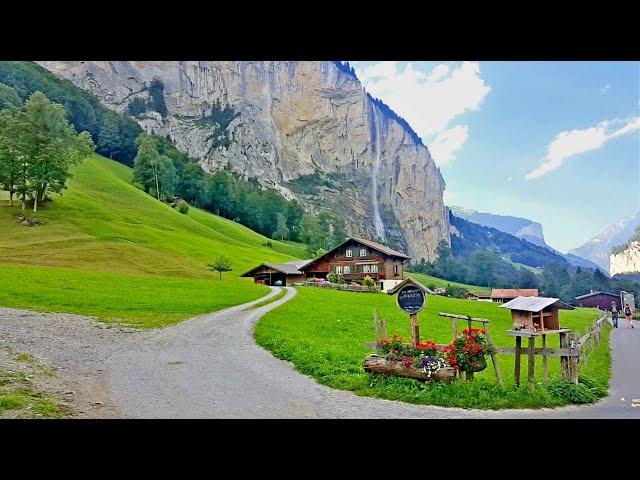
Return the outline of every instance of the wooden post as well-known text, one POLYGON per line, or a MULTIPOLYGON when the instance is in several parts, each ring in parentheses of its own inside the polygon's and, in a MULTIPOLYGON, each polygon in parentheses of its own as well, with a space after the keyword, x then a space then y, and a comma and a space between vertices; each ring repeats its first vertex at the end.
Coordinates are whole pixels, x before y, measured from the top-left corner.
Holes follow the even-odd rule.
POLYGON ((374 326, 376 338, 377 341, 381 339, 380 324, 379 314, 377 309, 374 309, 373 315, 374 319, 374 326))
POLYGON ((546 382, 547 381, 549 377, 548 370, 548 358, 546 348, 547 350, 547 335, 543 333, 542 338, 542 342, 543 354, 542 352, 543 359, 542 364, 543 362, 543 378, 546 382))
MULTIPOLYGON (((560 356, 561 367, 561 371, 562 379, 568 381, 570 377, 569 374, 569 357, 565 356, 560 356)), ((568 333, 570 332, 559 332, 560 340, 560 348, 569 348, 570 344, 568 333)))
POLYGON ((457 320, 456 318, 452 318, 452 341, 456 339, 457 335, 457 320))
MULTIPOLYGON (((495 352, 491 352, 491 358, 497 380, 500 386, 503 386, 503 382, 501 372, 497 360, 495 352)), ((483 328, 484 326, 486 340, 488 345, 493 349, 492 339, 491 338, 488 325, 483 323, 483 328)))
POLYGON ((520 384, 520 380, 521 358, 520 360, 521 352, 521 337, 516 335, 515 339, 516 343, 515 350, 515 362, 514 377, 515 383, 518 387, 520 384))
MULTIPOLYGON (((571 380, 574 384, 578 385, 579 369, 579 356, 572 356, 570 360, 571 362, 571 380)), ((569 337, 571 341, 577 342, 578 338, 577 334, 571 333, 569 337)))
POLYGON ((419 328, 417 314, 411 314, 410 313, 412 342, 415 344, 419 343, 419 328))
POLYGON ((466 371, 468 372, 465 372, 466 380, 469 381, 473 381, 474 379, 474 372, 470 371, 466 371))
POLYGON ((387 336, 387 332, 386 319, 382 318, 381 321, 381 333, 383 337, 384 338, 388 338, 387 336))
POLYGON ((535 388, 535 336, 529 337, 528 366, 528 383, 530 388, 533 389, 535 388))

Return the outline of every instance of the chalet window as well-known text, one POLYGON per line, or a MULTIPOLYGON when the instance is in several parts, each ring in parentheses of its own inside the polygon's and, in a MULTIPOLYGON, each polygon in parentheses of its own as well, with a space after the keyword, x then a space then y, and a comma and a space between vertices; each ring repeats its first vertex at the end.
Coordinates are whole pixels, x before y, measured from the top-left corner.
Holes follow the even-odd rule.
POLYGON ((399 273, 399 269, 397 264, 394 264, 394 275, 398 275, 399 273))
POLYGON ((345 265, 344 268, 344 274, 350 274, 351 272, 350 266, 349 265, 345 265))
POLYGON ((363 273, 370 273, 371 271, 371 265, 367 264, 363 264, 365 265, 360 265, 362 274, 363 273))
POLYGON ((373 264, 369 267, 371 267, 371 273, 378 273, 378 264, 373 264))
POLYGON ((360 248, 360 257, 366 257, 367 255, 367 249, 365 248, 360 248))
POLYGON ((337 265, 336 267, 335 265, 335 273, 338 274, 342 274, 342 267, 341 265, 337 265))
POLYGON ((346 252, 346 256, 347 258, 351 258, 352 256, 352 251, 351 249, 347 249, 346 252))

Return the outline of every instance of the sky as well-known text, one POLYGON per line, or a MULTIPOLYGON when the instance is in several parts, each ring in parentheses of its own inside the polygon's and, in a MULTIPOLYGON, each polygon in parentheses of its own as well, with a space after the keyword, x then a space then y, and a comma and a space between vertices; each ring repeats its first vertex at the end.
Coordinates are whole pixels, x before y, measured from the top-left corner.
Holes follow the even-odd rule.
POLYGON ((640 62, 368 62, 350 62, 367 91, 387 104, 407 121, 423 140, 446 181, 445 203, 496 214, 519 216, 542 223, 546 243, 563 252, 579 246, 624 216, 640 211, 640 62))

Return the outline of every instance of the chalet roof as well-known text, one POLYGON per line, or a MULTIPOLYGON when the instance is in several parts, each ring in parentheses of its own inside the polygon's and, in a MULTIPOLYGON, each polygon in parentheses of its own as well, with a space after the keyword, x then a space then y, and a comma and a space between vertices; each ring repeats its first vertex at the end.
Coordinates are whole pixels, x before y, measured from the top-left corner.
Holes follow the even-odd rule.
POLYGON ((328 255, 340 248, 350 241, 355 241, 387 255, 403 259, 409 259, 412 258, 403 253, 390 248, 377 242, 352 236, 348 236, 345 241, 320 256, 308 261, 303 265, 299 267, 303 271, 307 266, 328 255))
POLYGON ((347 240, 337 247, 335 248, 341 247, 345 243, 350 240, 354 240, 358 242, 363 244, 388 255, 406 259, 410 259, 411 257, 401 252, 397 251, 377 242, 370 240, 352 236, 349 236, 347 240))
POLYGON ((302 275, 302 271, 299 271, 299 267, 294 263, 275 264, 264 262, 241 275, 242 277, 249 276, 256 270, 262 267, 268 267, 287 275, 302 275))
POLYGON ((423 293, 434 294, 434 292, 430 289, 418 281, 410 277, 400 282, 386 292, 390 295, 393 295, 398 291, 405 286, 409 285, 413 285, 420 289, 423 293))
POLYGON ((505 298, 528 297, 538 297, 538 289, 499 289, 495 288, 491 290, 490 298, 505 298))
POLYGON ((528 297, 520 296, 499 306, 502 308, 507 308, 511 310, 518 310, 532 312, 539 312, 552 305, 557 304, 558 308, 565 309, 573 309, 575 308, 562 302, 558 298, 540 297, 528 297))
POLYGON ((597 291, 594 292, 592 292, 575 297, 576 300, 578 300, 598 295, 605 295, 617 298, 620 296, 612 293, 597 291))

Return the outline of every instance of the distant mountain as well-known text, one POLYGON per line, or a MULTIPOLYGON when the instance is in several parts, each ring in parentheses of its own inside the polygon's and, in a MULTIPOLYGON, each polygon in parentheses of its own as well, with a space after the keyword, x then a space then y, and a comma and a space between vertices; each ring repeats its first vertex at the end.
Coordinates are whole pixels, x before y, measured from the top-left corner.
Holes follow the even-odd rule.
POLYGON ((467 208, 456 206, 449 207, 455 216, 480 225, 498 230, 528 241, 536 245, 544 247, 548 246, 545 241, 541 224, 530 220, 514 216, 500 215, 482 212, 467 208))
POLYGON ((597 269, 608 275, 608 270, 605 270, 597 264, 583 257, 573 254, 569 254, 565 255, 545 243, 542 224, 524 218, 505 215, 499 215, 483 212, 479 212, 472 209, 457 206, 453 206, 449 208, 455 216, 461 218, 479 225, 495 229, 549 250, 555 254, 562 257, 573 266, 577 266, 582 268, 597 269))
POLYGON ((635 215, 624 217, 578 248, 572 249, 569 253, 585 258, 597 264, 608 272, 610 272, 610 256, 614 248, 622 245, 629 241, 637 227, 640 226, 640 210, 635 215))
POLYGON ((507 257, 513 262, 519 263, 533 267, 542 268, 554 263, 568 267, 568 262, 563 255, 557 253, 548 247, 539 246, 516 236, 491 227, 487 227, 458 217, 451 212, 449 218, 451 229, 451 244, 453 256, 465 256, 471 254, 474 250, 481 249, 490 250, 499 255, 507 257))

